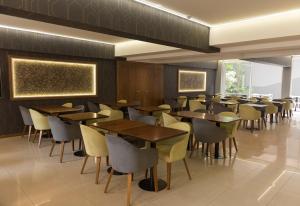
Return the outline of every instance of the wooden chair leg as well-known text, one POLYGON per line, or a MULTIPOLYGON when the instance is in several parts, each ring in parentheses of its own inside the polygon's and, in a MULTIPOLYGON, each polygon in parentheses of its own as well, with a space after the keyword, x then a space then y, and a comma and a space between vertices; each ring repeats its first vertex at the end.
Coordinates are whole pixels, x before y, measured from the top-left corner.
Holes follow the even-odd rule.
POLYGON ((50 150, 49 157, 51 157, 55 146, 56 144, 56 143, 53 139, 52 141, 52 145, 50 150))
POLYGON ((65 141, 61 142, 61 146, 60 157, 60 163, 62 163, 64 151, 65 142, 63 142, 65 141))
POLYGON ((258 123, 258 130, 261 130, 261 120, 259 118, 258 123))
POLYGON ((229 155, 231 158, 232 154, 232 138, 229 138, 229 155))
POLYGON ((99 183, 99 179, 101 164, 101 157, 97 157, 96 160, 97 169, 96 172, 96 178, 95 183, 98 184, 99 183))
POLYGON ((213 161, 213 157, 214 159, 213 152, 213 148, 212 144, 209 144, 210 158, 210 162, 212 165, 213 161))
POLYGON ((170 190, 171 178, 171 166, 172 164, 171 163, 167 163, 167 189, 170 190))
POLYGON ((88 159, 89 157, 87 154, 84 159, 84 160, 80 174, 83 174, 84 172, 85 167, 88 159))
POLYGON ((155 192, 158 192, 158 184, 157 169, 157 165, 154 165, 153 168, 153 172, 154 184, 155 192))
POLYGON ((205 143, 202 143, 202 154, 204 154, 205 148, 205 143))
POLYGON ((109 166, 109 156, 107 156, 106 159, 106 165, 109 166))
POLYGON ((29 126, 28 137, 28 143, 30 141, 32 130, 32 125, 29 126))
POLYGON ((196 149, 197 141, 195 140, 192 150, 190 154, 190 158, 191 158, 195 149, 196 149))
POLYGON ((253 133, 254 129, 254 120, 251 120, 251 133, 253 133))
POLYGON ((43 131, 41 130, 39 134, 39 138, 38 147, 40 147, 42 138, 43 131))
POLYGON ((105 188, 104 193, 107 193, 108 188, 113 174, 114 172, 114 171, 112 168, 108 178, 105 188))
POLYGON ((75 149, 75 140, 72 140, 72 151, 76 150, 75 149))
POLYGON ((240 120, 238 124, 237 130, 238 129, 239 129, 241 125, 242 121, 240 120))
POLYGON ((38 130, 35 130, 34 135, 33 141, 32 142, 34 143, 38 133, 38 130))
POLYGON ((224 140, 222 141, 223 153, 223 157, 226 158, 226 141, 224 140))
POLYGON ((127 206, 130 206, 131 198, 131 193, 132 179, 132 175, 130 172, 128 175, 128 182, 127 197, 127 206))
POLYGON ((183 160, 188 176, 190 181, 192 179, 190 174, 188 166, 185 158, 183 160))
POLYGON ((237 143, 235 137, 231 138, 233 139, 233 141, 235 148, 236 152, 238 152, 238 151, 237 143))

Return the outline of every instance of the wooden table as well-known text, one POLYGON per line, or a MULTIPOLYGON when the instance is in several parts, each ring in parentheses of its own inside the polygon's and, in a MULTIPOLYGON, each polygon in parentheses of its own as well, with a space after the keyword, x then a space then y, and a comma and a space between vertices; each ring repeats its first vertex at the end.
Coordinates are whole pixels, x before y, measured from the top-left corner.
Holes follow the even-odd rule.
POLYGON ((181 111, 177 112, 174 112, 170 113, 171 115, 185 118, 190 119, 194 118, 207 120, 210 121, 218 123, 228 123, 238 121, 240 120, 240 118, 234 117, 228 117, 217 115, 205 113, 196 112, 188 111, 181 111))
POLYGON ((69 114, 59 115, 60 118, 67 121, 77 121, 84 122, 84 123, 89 120, 94 120, 103 118, 107 118, 108 116, 96 113, 90 112, 82 112, 84 113, 79 113, 69 114))
POLYGON ((129 107, 136 107, 140 105, 140 103, 136 102, 131 102, 127 103, 102 103, 105 104, 113 108, 114 109, 118 109, 123 110, 128 108, 129 107))
MULTIPOLYGON (((121 131, 120 134, 122 135, 131 137, 146 141, 151 142, 151 146, 152 148, 156 148, 156 143, 163 140, 170 139, 170 138, 186 134, 187 132, 185 131, 169 128, 157 126, 149 125, 145 125, 145 126, 133 128, 121 131)), ((147 191, 155 191, 154 188, 153 168, 151 168, 150 171, 150 178, 141 180, 139 183, 140 188, 147 191)), ((166 186, 166 182, 164 180, 158 179, 158 191, 159 191, 163 190, 166 186)))
POLYGON ((49 115, 57 115, 61 114, 72 113, 77 112, 82 110, 79 108, 70 108, 62 106, 56 105, 41 105, 39 106, 32 106, 31 108, 39 112, 48 114, 49 115))
MULTIPOLYGON (((117 133, 121 136, 125 136, 134 138, 150 142, 152 147, 156 147, 156 142, 171 138, 173 137, 182 135, 188 133, 185 131, 175 129, 156 126, 148 125, 144 123, 136 121, 127 120, 123 119, 124 120, 117 120, 92 124, 89 126, 95 127, 117 133)), ((154 191, 153 169, 150 169, 150 178, 140 181, 139 186, 143 189, 149 191, 154 191)), ((158 181, 158 191, 163 190, 166 186, 166 182, 160 179, 158 181)))
POLYGON ((90 124, 89 126, 98 128, 109 131, 115 133, 120 133, 124 130, 131 129, 139 127, 146 126, 146 124, 138 121, 134 121, 125 119, 119 119, 121 120, 116 120, 105 122, 101 122, 90 124))
POLYGON ((136 109, 143 112, 147 113, 151 115, 153 115, 154 112, 165 111, 170 109, 163 108, 157 107, 159 106, 139 106, 134 109, 136 109))
MULTIPOLYGON (((207 120, 213 122, 214 122, 218 125, 216 126, 220 126, 221 123, 229 123, 237 121, 241 121, 239 117, 227 117, 216 114, 217 115, 212 114, 196 112, 186 111, 180 111, 178 112, 172 112, 171 115, 185 118, 190 119, 190 120, 194 118, 199 119, 207 120)), ((219 156, 219 143, 215 143, 215 158, 217 159, 221 158, 219 156)))
MULTIPOLYGON (((89 120, 95 120, 103 118, 107 118, 109 116, 98 114, 99 113, 87 112, 70 114, 59 115, 59 117, 63 120, 73 122, 80 122, 83 124, 87 124, 85 123, 89 120)), ((74 155, 77 156, 84 157, 86 154, 85 150, 84 143, 82 145, 82 149, 78 149, 80 150, 74 152, 74 155)))

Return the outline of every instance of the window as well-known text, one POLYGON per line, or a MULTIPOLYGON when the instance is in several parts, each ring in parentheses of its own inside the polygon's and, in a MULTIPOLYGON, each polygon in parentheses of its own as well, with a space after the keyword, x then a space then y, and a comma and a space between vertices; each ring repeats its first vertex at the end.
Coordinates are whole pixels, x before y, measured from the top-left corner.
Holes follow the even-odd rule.
POLYGON ((291 92, 292 96, 300 96, 300 57, 298 56, 294 56, 292 62, 292 73, 291 77, 292 81, 292 85, 291 92))

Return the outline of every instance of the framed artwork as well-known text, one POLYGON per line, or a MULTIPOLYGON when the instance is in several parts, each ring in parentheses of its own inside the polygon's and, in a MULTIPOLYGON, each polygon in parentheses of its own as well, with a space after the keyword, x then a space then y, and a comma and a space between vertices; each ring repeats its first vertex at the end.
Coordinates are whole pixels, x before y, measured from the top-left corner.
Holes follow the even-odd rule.
POLYGON ((18 99, 30 99, 53 98, 72 97, 93 96, 97 96, 97 67, 96 63, 86 62, 76 62, 48 59, 41 59, 18 57, 9 56, 10 80, 10 91, 11 99, 17 100, 18 99))
POLYGON ((178 91, 179 93, 190 92, 201 92, 206 91, 206 72, 200 71, 178 70, 178 91))

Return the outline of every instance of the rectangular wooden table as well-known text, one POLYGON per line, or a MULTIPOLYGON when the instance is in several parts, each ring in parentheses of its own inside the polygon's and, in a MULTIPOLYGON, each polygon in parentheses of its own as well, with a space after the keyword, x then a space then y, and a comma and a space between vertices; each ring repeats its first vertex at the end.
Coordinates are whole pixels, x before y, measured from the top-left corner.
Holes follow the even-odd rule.
POLYGON ((157 106, 139 106, 134 108, 136 109, 143 112, 147 113, 151 115, 153 115, 154 112, 165 111, 169 110, 170 109, 161 108, 157 106))
MULTIPOLYGON (((116 120, 108 122, 104 122, 90 125, 90 126, 100 128, 112 132, 117 133, 122 136, 132 137, 137 139, 146 141, 151 142, 151 147, 156 148, 156 142, 168 139, 174 137, 182 135, 188 133, 185 131, 169 128, 149 125, 136 121, 127 120, 123 119, 124 120, 116 120)), ((143 189, 147 191, 154 191, 154 185, 153 170, 151 167, 150 172, 150 178, 140 181, 139 186, 143 189)), ((160 191, 166 187, 166 182, 158 178, 158 190, 160 191)))
POLYGON ((108 116, 92 112, 80 112, 82 113, 77 113, 69 114, 59 115, 60 118, 64 120, 71 121, 80 121, 85 122, 89 120, 94 120, 103 118, 107 118, 108 116))
POLYGON ((72 113, 77 112, 81 110, 80 108, 71 108, 58 105, 42 105, 38 106, 32 106, 31 108, 39 112, 48 114, 49 115, 56 115, 68 113, 72 113))
POLYGON ((238 121, 241 119, 237 117, 227 117, 213 114, 205 113, 196 112, 188 111, 180 111, 178 112, 174 112, 170 113, 171 115, 185 118, 190 119, 194 118, 207 120, 210 121, 218 123, 228 123, 238 121))

